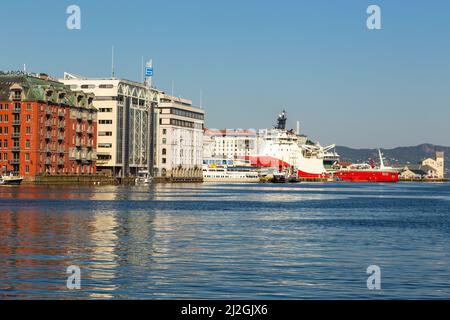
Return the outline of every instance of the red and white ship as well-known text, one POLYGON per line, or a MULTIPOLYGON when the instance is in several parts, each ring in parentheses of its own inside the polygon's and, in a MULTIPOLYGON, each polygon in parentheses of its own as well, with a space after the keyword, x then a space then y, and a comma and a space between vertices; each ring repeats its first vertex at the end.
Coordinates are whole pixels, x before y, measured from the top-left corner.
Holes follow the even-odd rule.
MULTIPOLYGON (((297 174, 297 178, 318 179, 328 179, 332 176, 326 169, 324 165, 324 157, 336 146, 332 145, 324 148, 318 144, 314 145, 308 144, 305 136, 301 136, 298 132, 296 133, 292 130, 286 130, 286 124, 287 118, 284 110, 283 113, 278 117, 277 124, 274 129, 269 129, 259 130, 258 132, 256 153, 246 157, 250 162, 252 166, 259 167, 274 168, 280 171, 286 171, 292 174, 297 174)), ((333 156, 338 157, 334 152, 333 156)))
POLYGON ((398 171, 391 167, 385 166, 383 156, 380 149, 379 151, 380 164, 377 168, 373 163, 371 164, 364 163, 362 164, 353 164, 345 168, 341 168, 333 173, 335 179, 340 181, 361 182, 398 182, 398 171))

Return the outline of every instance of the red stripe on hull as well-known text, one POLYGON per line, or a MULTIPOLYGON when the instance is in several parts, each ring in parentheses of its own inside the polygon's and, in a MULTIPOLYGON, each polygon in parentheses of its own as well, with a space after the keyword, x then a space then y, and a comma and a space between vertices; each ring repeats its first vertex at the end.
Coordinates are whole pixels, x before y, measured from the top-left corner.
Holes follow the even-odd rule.
POLYGON ((260 167, 272 167, 276 168, 281 167, 290 167, 290 164, 276 158, 268 156, 249 156, 245 157, 246 160, 250 160, 251 164, 251 166, 260 167))
POLYGON ((329 178, 329 174, 325 173, 323 174, 317 174, 309 173, 299 170, 298 171, 298 176, 299 178, 312 179, 325 179, 329 178))
POLYGON ((348 170, 350 171, 338 171, 334 173, 334 177, 341 180, 345 181, 356 182, 398 182, 398 172, 369 171, 354 171, 348 170))

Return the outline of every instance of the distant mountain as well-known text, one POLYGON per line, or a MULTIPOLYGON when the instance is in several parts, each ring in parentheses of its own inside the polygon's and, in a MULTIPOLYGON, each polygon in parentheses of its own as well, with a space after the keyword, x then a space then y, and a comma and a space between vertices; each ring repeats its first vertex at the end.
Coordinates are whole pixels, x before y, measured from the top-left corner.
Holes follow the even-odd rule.
MULTIPOLYGON (((450 171, 450 147, 440 146, 429 144, 420 144, 422 145, 407 147, 399 147, 391 149, 381 149, 384 155, 391 165, 396 166, 402 164, 418 164, 423 160, 427 158, 435 158, 436 152, 442 150, 445 154, 445 167, 448 174, 450 171)), ((378 162, 378 149, 357 149, 341 146, 337 146, 336 149, 337 153, 341 156, 341 161, 350 161, 354 163, 365 162, 370 158, 378 162)))

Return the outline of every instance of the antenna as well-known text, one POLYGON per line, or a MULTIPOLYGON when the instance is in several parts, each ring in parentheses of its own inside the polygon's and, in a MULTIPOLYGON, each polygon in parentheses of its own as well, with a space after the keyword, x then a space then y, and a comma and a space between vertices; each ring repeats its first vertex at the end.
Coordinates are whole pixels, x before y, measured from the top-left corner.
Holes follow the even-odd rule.
POLYGON ((112 46, 112 58, 111 73, 113 79, 115 77, 114 62, 114 46, 112 46))
POLYGON ((144 83, 144 58, 142 55, 141 60, 141 67, 140 71, 141 77, 141 82, 144 83))

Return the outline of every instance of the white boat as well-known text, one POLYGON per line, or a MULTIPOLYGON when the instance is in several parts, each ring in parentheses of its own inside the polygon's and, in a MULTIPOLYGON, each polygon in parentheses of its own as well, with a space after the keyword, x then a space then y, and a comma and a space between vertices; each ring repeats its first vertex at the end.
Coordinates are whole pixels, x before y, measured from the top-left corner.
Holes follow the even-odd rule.
POLYGON ((260 178, 258 172, 249 168, 248 169, 244 168, 225 167, 213 167, 203 166, 203 182, 213 182, 236 183, 256 183, 260 182, 260 178))
POLYGON ((139 171, 137 176, 135 180, 135 183, 138 184, 148 184, 152 181, 152 177, 149 175, 147 171, 139 171))
POLYGON ((13 174, 13 173, 9 173, 11 174, 4 176, 0 176, 0 185, 20 185, 23 180, 23 177, 16 175, 13 174))

